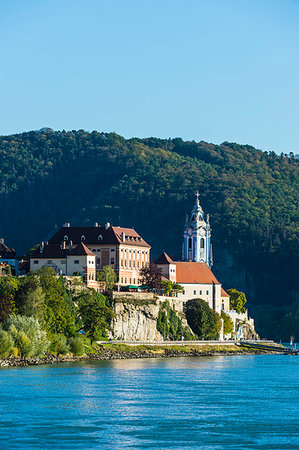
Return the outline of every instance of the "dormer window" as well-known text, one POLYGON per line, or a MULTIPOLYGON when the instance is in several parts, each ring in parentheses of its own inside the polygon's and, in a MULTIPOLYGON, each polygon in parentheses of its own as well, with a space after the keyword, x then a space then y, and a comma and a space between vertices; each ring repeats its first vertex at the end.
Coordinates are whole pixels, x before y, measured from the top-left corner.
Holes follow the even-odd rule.
POLYGON ((99 235, 98 238, 98 240, 102 240, 103 239, 102 235, 99 235))
POLYGON ((84 235, 81 236, 81 241, 84 241, 86 239, 84 235))
POLYGON ((64 241, 67 241, 68 240, 68 236, 66 234, 64 237, 64 241))

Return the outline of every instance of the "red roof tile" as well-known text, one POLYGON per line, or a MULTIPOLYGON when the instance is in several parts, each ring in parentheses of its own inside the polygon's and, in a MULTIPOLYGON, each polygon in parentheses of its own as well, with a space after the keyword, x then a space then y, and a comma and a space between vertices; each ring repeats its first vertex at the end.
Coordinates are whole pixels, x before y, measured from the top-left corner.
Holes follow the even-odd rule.
POLYGON ((154 259, 154 263, 158 265, 174 264, 176 263, 164 252, 155 260, 154 259))
POLYGON ((68 254, 77 256, 86 255, 95 256, 94 253, 85 246, 84 243, 80 242, 77 246, 68 251, 68 254))
POLYGON ((221 287, 221 297, 230 297, 228 293, 221 287))
POLYGON ((175 262, 176 266, 176 275, 177 283, 196 283, 211 284, 213 283, 220 284, 212 272, 209 268, 205 263, 193 262, 175 262))

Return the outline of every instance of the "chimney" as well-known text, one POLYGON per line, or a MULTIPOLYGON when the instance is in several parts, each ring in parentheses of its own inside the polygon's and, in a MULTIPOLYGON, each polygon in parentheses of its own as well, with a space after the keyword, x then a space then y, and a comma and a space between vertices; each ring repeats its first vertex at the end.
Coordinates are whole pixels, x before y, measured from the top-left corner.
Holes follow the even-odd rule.
POLYGON ((62 243, 62 249, 65 250, 66 248, 66 243, 64 240, 62 243))
POLYGON ((0 244, 4 244, 4 238, 0 238, 0 244))
POLYGON ((63 224, 63 227, 69 228, 71 226, 70 223, 67 222, 63 224))
POLYGON ((40 250, 41 255, 44 251, 44 242, 41 242, 40 249, 40 250))
POLYGON ((72 240, 70 240, 69 243, 69 250, 72 250, 72 240))
POLYGON ((94 227, 99 227, 99 226, 98 222, 95 222, 94 225, 94 227))
POLYGON ((105 228, 106 230, 110 228, 110 223, 108 222, 106 223, 105 224, 105 228))
POLYGON ((122 242, 125 242, 125 233, 123 232, 121 232, 121 238, 122 242))

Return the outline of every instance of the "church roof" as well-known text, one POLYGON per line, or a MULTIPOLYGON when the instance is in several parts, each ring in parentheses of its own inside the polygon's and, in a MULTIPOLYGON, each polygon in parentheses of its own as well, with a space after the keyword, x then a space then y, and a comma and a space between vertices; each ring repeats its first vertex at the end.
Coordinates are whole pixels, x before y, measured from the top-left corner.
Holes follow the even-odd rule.
POLYGON ((221 287, 221 297, 230 297, 228 293, 221 287))
POLYGON ((155 260, 154 261, 155 264, 160 265, 175 264, 175 262, 165 253, 167 252, 162 252, 160 256, 155 260))
POLYGON ((209 284, 215 283, 216 284, 220 284, 216 278, 213 273, 205 263, 195 262, 175 262, 176 266, 176 279, 177 283, 188 283, 192 284, 196 283, 209 284))

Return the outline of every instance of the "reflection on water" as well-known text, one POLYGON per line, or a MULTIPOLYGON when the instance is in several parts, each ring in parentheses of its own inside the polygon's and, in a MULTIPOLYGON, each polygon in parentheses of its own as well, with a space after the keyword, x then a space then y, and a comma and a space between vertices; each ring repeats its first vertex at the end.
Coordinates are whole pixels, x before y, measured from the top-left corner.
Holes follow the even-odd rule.
POLYGON ((216 449, 265 448, 294 449, 299 447, 298 413, 299 357, 279 355, 259 356, 228 356, 193 358, 144 359, 78 363, 0 370, 0 435, 2 446, 9 448, 97 448, 197 448, 216 449))

